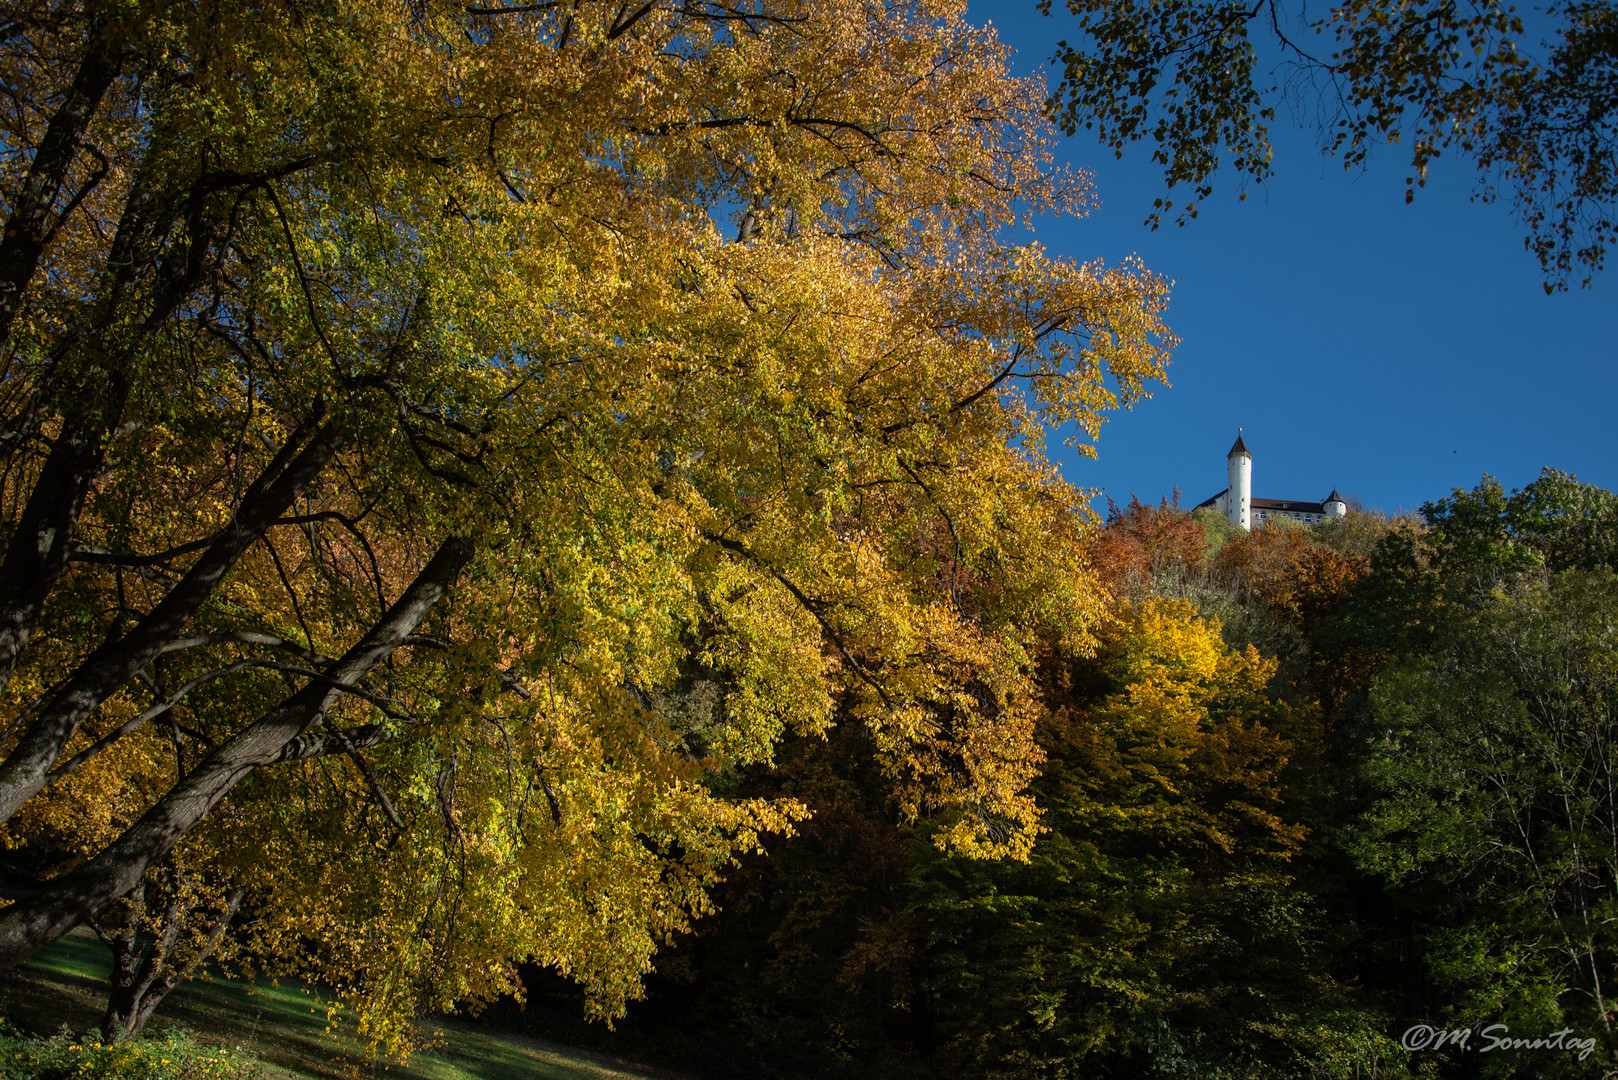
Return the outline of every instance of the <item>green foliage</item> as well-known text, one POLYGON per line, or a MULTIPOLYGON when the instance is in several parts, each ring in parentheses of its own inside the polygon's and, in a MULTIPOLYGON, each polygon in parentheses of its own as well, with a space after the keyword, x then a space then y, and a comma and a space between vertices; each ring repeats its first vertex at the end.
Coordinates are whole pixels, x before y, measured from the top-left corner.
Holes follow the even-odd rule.
MULTIPOLYGON (((1596 1057, 1610 1068, 1618 1058, 1618 1046, 1606 1031, 1612 1008, 1611 964, 1618 951, 1618 849, 1618 758, 1618 577, 1607 571, 1568 570, 1547 580, 1529 580, 1491 597, 1444 627, 1430 652, 1394 664, 1379 680, 1370 698, 1376 731, 1365 768, 1377 796, 1352 846, 1361 863, 1399 888, 1438 897, 1418 912, 1428 943, 1427 967, 1464 1023, 1505 1022, 1520 1030, 1573 1028, 1577 1036, 1597 1035, 1603 1047, 1596 1057)), ((1600 1070, 1589 1061, 1549 1075, 1590 1075, 1600 1070)))
POLYGON ((1388 516, 1378 512, 1369 512, 1351 507, 1343 517, 1330 519, 1317 523, 1313 528, 1313 535, 1317 541, 1345 554, 1367 560, 1371 558, 1383 537, 1398 529, 1418 527, 1419 523, 1413 516, 1406 514, 1388 516))
POLYGON ((1422 511, 1433 531, 1426 546, 1440 573, 1462 571, 1473 575, 1485 592, 1513 576, 1542 566, 1553 573, 1572 568, 1618 570, 1618 495, 1578 481, 1576 477, 1547 467, 1534 482, 1507 495, 1499 482, 1488 476, 1469 493, 1456 488, 1450 497, 1423 505, 1422 511))
POLYGON ((94 1033, 76 1037, 65 1031, 50 1037, 26 1036, 0 1023, 0 1080, 263 1080, 266 1074, 261 1063, 240 1051, 198 1044, 186 1031, 172 1028, 159 1035, 104 1045, 94 1033))
MULTIPOLYGON (((1376 142, 1401 143, 1410 149, 1407 201, 1425 184, 1430 165, 1446 152, 1470 157, 1481 175, 1476 197, 1493 200, 1499 186, 1511 192, 1551 291, 1581 272, 1588 287, 1618 229, 1618 174, 1612 102, 1618 83, 1618 11, 1609 0, 1549 1, 1538 12, 1549 39, 1536 49, 1516 8, 1497 2, 1457 4, 1441 0, 1345 0, 1323 11, 1275 0, 1249 5, 1220 0, 1064 0, 1078 38, 1059 42, 1054 59, 1064 66, 1051 109, 1065 131, 1094 130, 1119 156, 1130 143, 1149 139, 1168 186, 1189 185, 1194 194, 1177 209, 1180 224, 1195 216, 1222 163, 1235 169, 1243 186, 1271 175, 1270 126, 1283 99, 1301 114, 1316 110, 1323 143, 1351 168, 1363 165, 1376 142), (1258 57, 1254 37, 1267 38, 1278 54, 1268 73, 1258 57)), ((1174 201, 1159 197, 1148 220, 1154 228, 1175 209, 1174 201)), ((1053 0, 1041 0, 1040 9, 1049 15, 1053 0)))
POLYGON ((1308 834, 1286 811, 1289 760, 1310 760, 1319 733, 1311 712, 1273 701, 1263 692, 1275 665, 1222 644, 1218 626, 1197 617, 1183 603, 1152 600, 1126 608, 1098 658, 1072 672, 1069 692, 1041 734, 1050 759, 1039 790, 1047 828, 1027 865, 929 859, 919 869, 913 909, 928 927, 928 951, 945 1035, 939 1072, 950 1077, 1137 1075, 1184 1077, 1346 1075, 1371 1056, 1398 1056, 1347 986, 1332 975, 1322 935, 1323 912, 1289 866, 1308 834))
POLYGON ((1204 559, 1211 560, 1216 559, 1219 552, 1228 541, 1241 533, 1239 527, 1231 523, 1227 515, 1212 507, 1193 510, 1191 514, 1193 520, 1203 527, 1205 540, 1204 559))
POLYGON ((1449 497, 1423 504, 1424 527, 1397 522, 1377 539, 1371 569, 1331 632, 1337 649, 1356 654, 1356 686, 1366 687, 1374 670, 1398 655, 1418 655, 1430 648, 1445 622, 1464 617, 1504 590, 1515 588, 1532 578, 1572 569, 1618 569, 1618 496, 1548 467, 1533 483, 1508 494, 1498 481, 1486 475, 1470 492, 1456 487, 1449 497))

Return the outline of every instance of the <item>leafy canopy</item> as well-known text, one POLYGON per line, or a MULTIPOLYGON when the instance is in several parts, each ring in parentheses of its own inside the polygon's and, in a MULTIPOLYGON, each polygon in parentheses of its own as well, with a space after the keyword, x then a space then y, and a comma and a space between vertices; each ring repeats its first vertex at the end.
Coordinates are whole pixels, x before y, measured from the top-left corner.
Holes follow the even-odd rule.
POLYGON ((15 110, 5 112, 0 290, 7 550, 0 572, 0 815, 15 903, 0 909, 0 963, 10 963, 168 872, 246 890, 261 957, 339 983, 373 1039, 404 1045, 411 1015, 512 990, 516 961, 541 962, 584 982, 602 1014, 620 1011, 661 944, 708 908, 707 890, 733 857, 802 816, 795 802, 726 797, 726 770, 770 759, 783 732, 822 733, 838 714, 866 727, 907 815, 931 815, 952 851, 1025 855, 1036 833, 1033 657, 1040 648, 1087 649, 1101 599, 1076 545, 1086 515, 1040 454, 1046 432, 1068 423, 1087 431, 1164 374, 1166 284, 1140 267, 1075 266, 1000 238, 1017 213, 1083 209, 1086 181, 1051 169, 1039 86, 1008 75, 1004 48, 948 1, 465 5, 390 2, 228 4, 109 0, 18 8, 0 53, 15 110))
MULTIPOLYGON (((1283 100, 1297 112, 1316 111, 1324 145, 1350 168, 1362 166, 1376 143, 1404 143, 1410 150, 1407 202, 1424 183, 1431 164, 1448 152, 1472 159, 1480 175, 1475 197, 1491 202, 1505 189, 1529 232, 1524 245, 1541 260, 1547 291, 1564 288, 1578 274, 1587 288, 1615 237, 1618 175, 1613 126, 1618 89, 1618 9, 1608 0, 1550 0, 1526 19, 1515 7, 1497 2, 1345 0, 1322 12, 1271 0, 1249 5, 1219 0, 1066 0, 1080 36, 1056 47, 1064 75, 1050 106, 1064 132, 1093 129, 1120 157, 1126 145, 1146 139, 1170 189, 1186 183, 1194 192, 1177 210, 1180 224, 1196 216, 1198 203, 1212 194, 1214 174, 1227 161, 1243 181, 1265 181, 1273 167, 1269 131, 1283 100)), ((1159 196, 1147 221, 1155 228, 1176 204, 1159 196)), ((1052 0, 1040 0, 1039 9, 1049 16, 1052 0)))

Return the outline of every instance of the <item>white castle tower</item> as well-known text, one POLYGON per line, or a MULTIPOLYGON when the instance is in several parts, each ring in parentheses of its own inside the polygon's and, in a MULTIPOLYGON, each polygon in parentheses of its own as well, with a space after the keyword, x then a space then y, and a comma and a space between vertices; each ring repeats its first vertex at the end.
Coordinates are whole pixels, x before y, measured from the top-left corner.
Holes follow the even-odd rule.
POLYGON ((1244 530, 1251 528, 1251 484, 1252 456, 1245 445, 1239 428, 1238 437, 1227 455, 1228 485, 1224 507, 1230 523, 1244 530))
POLYGON ((1335 488, 1327 498, 1320 502, 1259 498, 1252 495, 1252 458, 1239 429, 1237 438, 1227 456, 1228 485, 1226 490, 1199 504, 1196 509, 1213 508, 1226 515, 1231 524, 1247 531, 1268 519, 1282 517, 1311 524, 1344 517, 1347 511, 1346 502, 1335 488))

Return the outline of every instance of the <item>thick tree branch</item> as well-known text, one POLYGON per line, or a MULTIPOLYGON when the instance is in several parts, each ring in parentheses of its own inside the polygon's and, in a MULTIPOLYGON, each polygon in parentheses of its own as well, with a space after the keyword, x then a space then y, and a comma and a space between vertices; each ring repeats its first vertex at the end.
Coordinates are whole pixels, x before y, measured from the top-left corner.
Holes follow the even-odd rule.
POLYGON ((118 74, 125 28, 100 18, 91 22, 84 56, 61 105, 52 116, 0 238, 0 346, 7 341, 27 287, 36 272, 51 228, 47 223, 62 186, 100 102, 118 74))
POLYGON ((244 552, 325 467, 335 452, 339 433, 330 424, 318 425, 318 414, 301 426, 245 493, 234 520, 163 599, 132 631, 102 646, 81 664, 71 680, 40 712, 0 767, 0 821, 6 820, 43 786, 54 763, 84 718, 150 662, 179 634, 244 552))
POLYGON ((148 555, 128 555, 111 552, 80 543, 71 544, 67 557, 68 561, 93 563, 132 568, 163 566, 180 556, 204 549, 216 541, 216 537, 209 537, 148 555))
POLYGON ((122 413, 131 385, 125 377, 113 376, 103 407, 67 420, 53 444, 22 513, 13 531, 0 572, 0 689, 8 684, 22 651, 37 624, 46 597, 60 575, 72 547, 73 534, 91 478, 99 471, 105 455, 114 417, 122 413))
POLYGON ((312 682, 204 757, 171 791, 91 861, 71 873, 45 883, 34 895, 0 911, 0 970, 12 966, 98 912, 136 886, 142 875, 203 819, 238 782, 259 767, 281 759, 284 749, 319 721, 344 684, 353 685, 404 643, 430 611, 447 593, 474 552, 470 541, 457 537, 446 540, 399 600, 326 674, 330 682, 312 682))

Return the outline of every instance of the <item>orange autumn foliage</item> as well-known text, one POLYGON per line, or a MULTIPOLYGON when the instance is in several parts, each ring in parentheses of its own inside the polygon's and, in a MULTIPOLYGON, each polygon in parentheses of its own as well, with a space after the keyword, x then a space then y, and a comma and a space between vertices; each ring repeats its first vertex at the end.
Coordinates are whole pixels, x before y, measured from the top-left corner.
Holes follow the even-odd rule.
POLYGON ((1342 552, 1319 543, 1308 530, 1263 524, 1251 532, 1234 537, 1222 547, 1211 569, 1214 581, 1237 591, 1242 598, 1266 606, 1276 614, 1308 631, 1346 597, 1349 586, 1369 571, 1369 560, 1363 556, 1342 552))
POLYGON ((1115 594, 1128 587, 1148 580, 1159 570, 1174 567, 1183 572, 1196 567, 1202 562, 1206 540, 1204 526, 1179 506, 1179 492, 1177 488, 1171 497, 1165 496, 1157 507, 1145 505, 1132 492, 1129 504, 1121 510, 1109 496, 1106 527, 1098 532, 1090 546, 1090 561, 1098 576, 1115 594))

